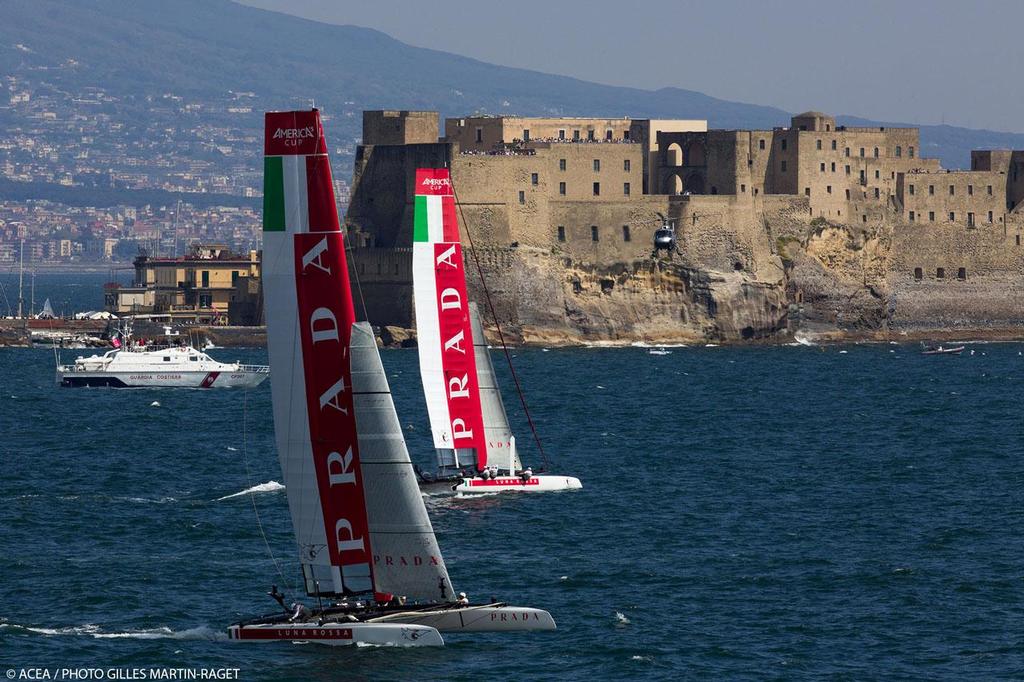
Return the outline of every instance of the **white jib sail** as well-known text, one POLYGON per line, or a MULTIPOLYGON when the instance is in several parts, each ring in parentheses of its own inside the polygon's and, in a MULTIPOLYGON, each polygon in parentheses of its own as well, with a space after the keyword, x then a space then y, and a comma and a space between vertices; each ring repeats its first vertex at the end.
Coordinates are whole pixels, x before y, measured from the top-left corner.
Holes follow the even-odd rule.
POLYGON ((353 324, 351 346, 351 369, 355 416, 358 427, 358 442, 365 487, 376 591, 420 600, 451 601, 454 596, 447 571, 425 508, 372 330, 367 322, 353 324))
MULTIPOLYGON (((470 302, 469 308, 474 344, 474 348, 484 427, 487 439, 487 445, 492 463, 503 469, 509 466, 509 451, 512 434, 507 415, 498 385, 493 364, 484 334, 479 309, 476 303, 470 302)), ((517 471, 523 468, 517 451, 513 456, 513 466, 517 471)))

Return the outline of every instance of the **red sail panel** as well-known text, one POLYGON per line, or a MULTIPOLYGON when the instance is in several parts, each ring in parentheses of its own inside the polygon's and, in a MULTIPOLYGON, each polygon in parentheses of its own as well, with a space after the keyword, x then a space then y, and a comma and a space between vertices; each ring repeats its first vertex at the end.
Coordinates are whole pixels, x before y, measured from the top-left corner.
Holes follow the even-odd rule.
POLYGON ((454 448, 472 448, 476 449, 477 465, 482 470, 487 464, 487 440, 484 430, 479 387, 469 310, 469 305, 461 246, 456 242, 433 243, 437 299, 437 308, 441 345, 441 356, 445 389, 454 448))
MULTIPOLYGON (((355 314, 350 288, 342 234, 336 229, 327 231, 294 234, 296 286, 311 444, 331 563, 340 567, 343 581, 348 567, 358 574, 373 566, 351 388, 350 343, 355 314)), ((311 183, 309 197, 311 206, 325 197, 315 197, 311 183)))
POLYGON ((305 111, 269 112, 265 114, 265 156, 328 154, 319 111, 314 109, 305 111))

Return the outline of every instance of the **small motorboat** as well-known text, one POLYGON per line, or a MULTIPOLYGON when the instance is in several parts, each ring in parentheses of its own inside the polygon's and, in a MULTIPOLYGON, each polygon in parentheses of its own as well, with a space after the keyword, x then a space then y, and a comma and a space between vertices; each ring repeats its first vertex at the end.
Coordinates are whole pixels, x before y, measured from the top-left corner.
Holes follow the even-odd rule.
POLYGON ((948 348, 945 348, 941 345, 933 347, 927 347, 922 352, 923 355, 959 355, 965 350, 965 346, 960 346, 948 348))

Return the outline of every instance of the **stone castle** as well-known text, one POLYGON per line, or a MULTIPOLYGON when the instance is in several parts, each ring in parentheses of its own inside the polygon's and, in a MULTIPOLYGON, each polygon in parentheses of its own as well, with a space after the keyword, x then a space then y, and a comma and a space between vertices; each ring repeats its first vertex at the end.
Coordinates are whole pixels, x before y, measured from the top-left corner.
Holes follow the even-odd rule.
MULTIPOLYGON (((470 274, 480 268, 503 327, 522 340, 548 343, 611 340, 679 341, 784 338, 797 332, 864 335, 949 330, 1015 330, 1024 325, 1024 281, 1024 151, 973 151, 970 170, 948 171, 922 155, 918 128, 837 126, 829 115, 812 111, 793 117, 790 127, 767 130, 709 130, 704 120, 486 117, 446 118, 442 135, 437 112, 366 111, 363 117, 363 144, 357 148, 351 202, 346 219, 355 243, 353 263, 370 320, 383 325, 412 326, 411 284, 412 190, 416 167, 451 167, 457 202, 470 274), (677 252, 653 252, 653 236, 665 219, 675 226, 677 252)), ((470 275, 470 290, 482 296, 480 277, 470 275)))

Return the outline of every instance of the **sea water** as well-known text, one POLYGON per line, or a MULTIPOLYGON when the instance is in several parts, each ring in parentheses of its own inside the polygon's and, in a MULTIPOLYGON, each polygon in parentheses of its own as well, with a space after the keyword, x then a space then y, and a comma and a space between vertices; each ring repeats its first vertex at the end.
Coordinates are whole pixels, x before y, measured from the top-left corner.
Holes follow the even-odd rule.
MULTIPOLYGON (((51 351, 0 348, 0 667, 240 668, 239 679, 515 679, 834 678, 843 679, 1003 679, 1024 677, 1024 344, 975 344, 960 356, 922 356, 917 345, 677 348, 670 355, 652 356, 644 349, 515 349, 514 360, 552 471, 581 477, 584 489, 569 493, 426 500, 455 587, 479 601, 496 598, 550 610, 559 624, 555 633, 447 634, 444 649, 334 648, 286 643, 242 644, 226 640, 226 624, 277 608, 265 594, 274 583, 293 598, 299 570, 273 437, 269 381, 255 390, 62 389, 55 384, 51 351)), ((433 462, 414 349, 382 352, 410 452, 425 467, 433 462)), ((495 355, 499 375, 524 459, 536 468, 542 463, 500 354, 495 355)), ((216 359, 265 362, 262 349, 222 349, 216 359)))

